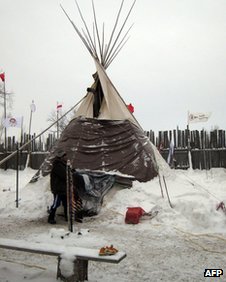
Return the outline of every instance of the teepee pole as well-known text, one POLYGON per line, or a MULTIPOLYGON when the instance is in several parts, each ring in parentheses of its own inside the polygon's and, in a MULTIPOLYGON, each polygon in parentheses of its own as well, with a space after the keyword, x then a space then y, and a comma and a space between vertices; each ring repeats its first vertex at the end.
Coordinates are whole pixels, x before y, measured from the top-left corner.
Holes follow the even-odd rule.
POLYGON ((73 27, 92 57, 98 59, 103 67, 106 69, 106 65, 108 67, 118 54, 128 40, 127 36, 132 26, 128 30, 118 45, 118 42, 122 32, 123 31, 128 19, 135 4, 136 0, 132 4, 120 29, 115 39, 113 39, 115 34, 116 28, 117 28, 122 9, 123 8, 124 0, 122 0, 119 10, 117 14, 114 26, 112 30, 110 38, 108 43, 105 45, 104 27, 103 23, 102 36, 102 43, 101 41, 99 33, 95 8, 93 0, 92 1, 92 5, 94 21, 93 28, 93 38, 92 38, 89 30, 80 8, 78 4, 77 0, 75 0, 76 5, 81 19, 84 25, 85 30, 80 31, 71 19, 67 13, 64 9, 62 5, 60 5, 61 8, 73 27), (98 48, 97 49, 96 42, 96 37, 97 39, 98 48))
POLYGON ((115 46, 121 34, 121 33, 123 30, 126 23, 133 8, 135 4, 136 0, 134 0, 134 1, 124 21, 118 34, 110 50, 110 51, 107 52, 108 54, 105 60, 105 62, 108 61, 109 57, 110 57, 112 52, 113 52, 115 46))
POLYGON ((115 49, 113 53, 106 63, 105 64, 105 69, 107 69, 112 62, 116 57, 122 49, 129 39, 129 36, 125 41, 125 38, 127 34, 129 31, 128 29, 128 31, 118 45, 115 49))
POLYGON ((95 31, 94 22, 93 24, 93 41, 96 51, 97 49, 96 42, 96 38, 95 31))
POLYGON ((98 42, 100 55, 101 59, 101 62, 102 64, 103 56, 101 49, 101 46, 99 32, 97 24, 96 14, 93 0, 92 1, 92 5, 94 20, 94 24, 96 32, 96 34, 98 42))
POLYGON ((101 53, 104 59, 104 52, 105 38, 105 26, 103 22, 102 33, 102 42, 101 49, 101 53))
POLYGON ((173 208, 173 206, 170 200, 167 187, 164 175, 163 174, 163 179, 164 183, 167 196, 170 207, 173 208))
POLYGON ((95 46, 95 42, 91 43, 88 36, 87 35, 83 29, 82 28, 82 32, 84 36, 84 40, 85 39, 87 45, 89 46, 90 50, 92 50, 92 54, 96 54, 96 45, 93 49, 92 45, 94 44, 95 46))
POLYGON ((80 8, 76 0, 75 1, 79 14, 80 14, 80 17, 84 25, 90 41, 94 50, 94 53, 97 57, 97 53, 95 47, 93 43, 93 41, 90 34, 89 30, 83 16, 80 8))
POLYGON ((84 38, 79 30, 74 23, 70 18, 69 16, 64 9, 62 5, 60 5, 61 8, 68 19, 72 25, 78 35, 87 49, 93 58, 94 54, 94 52, 93 52, 91 47, 89 45, 85 38, 84 38))
POLYGON ((122 0, 121 5, 118 12, 116 19, 115 24, 112 31, 108 45, 108 47, 107 47, 105 55, 103 61, 104 65, 106 62, 106 56, 110 47, 115 31, 118 23, 121 12, 123 6, 124 0, 122 0))
POLYGON ((161 181, 160 174, 158 172, 159 181, 161 192, 162 198, 164 198, 163 190, 161 181))

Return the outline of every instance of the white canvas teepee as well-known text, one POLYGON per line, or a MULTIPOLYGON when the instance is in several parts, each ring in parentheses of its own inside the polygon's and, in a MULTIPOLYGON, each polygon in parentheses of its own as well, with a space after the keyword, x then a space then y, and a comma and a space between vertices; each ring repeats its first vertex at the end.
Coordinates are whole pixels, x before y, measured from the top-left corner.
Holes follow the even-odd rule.
MULTIPOLYGON (((132 122, 136 125, 139 126, 137 121, 128 109, 125 103, 109 78, 106 72, 102 66, 97 59, 94 59, 98 76, 100 80, 101 87, 104 94, 99 113, 98 119, 117 120, 128 120, 132 122)), ((88 93, 87 95, 78 109, 75 114, 75 117, 84 116, 84 117, 93 118, 93 107, 94 97, 93 93, 88 93)))
POLYGON ((127 36, 131 26, 122 37, 122 33, 128 18, 135 4, 136 0, 133 3, 124 21, 117 34, 116 31, 120 15, 122 11, 124 0, 121 3, 111 35, 108 43, 104 44, 104 38, 107 38, 103 34, 102 43, 99 35, 100 33, 98 28, 95 9, 93 0, 92 3, 94 22, 94 26, 95 26, 93 38, 92 38, 77 1, 75 1, 81 18, 84 24, 86 34, 84 31, 80 32, 79 30, 63 8, 62 9, 92 57, 93 57, 97 72, 94 76, 95 81, 92 87, 87 89, 96 90, 97 87, 101 88, 100 93, 88 92, 79 108, 75 113, 75 117, 83 116, 86 117, 91 118, 95 117, 99 119, 122 120, 127 119, 139 126, 139 124, 128 109, 124 101, 107 75, 106 70, 120 51, 128 39, 127 36), (94 113, 94 107, 95 99, 98 94, 102 96, 97 114, 94 113))
MULTIPOLYGON (((68 124, 50 155, 50 160, 57 150, 62 149, 66 152, 74 169, 110 172, 117 173, 122 175, 129 176, 138 181, 148 181, 158 175, 158 167, 153 146, 149 140, 145 135, 134 115, 128 110, 127 106, 106 73, 106 68, 108 67, 124 45, 126 41, 126 37, 130 28, 125 34, 119 44, 117 44, 130 14, 135 3, 134 1, 119 32, 113 40, 118 21, 123 5, 122 1, 110 39, 104 50, 99 42, 99 52, 96 48, 95 39, 92 39, 80 9, 76 1, 81 18, 85 26, 86 33, 81 33, 67 14, 63 8, 62 8, 75 30, 93 58, 96 66, 96 73, 93 75, 94 81, 93 85, 87 89, 87 93, 80 105, 75 114, 75 118, 68 124)), ((93 7, 94 23, 97 41, 100 42, 95 13, 94 2, 93 7)))

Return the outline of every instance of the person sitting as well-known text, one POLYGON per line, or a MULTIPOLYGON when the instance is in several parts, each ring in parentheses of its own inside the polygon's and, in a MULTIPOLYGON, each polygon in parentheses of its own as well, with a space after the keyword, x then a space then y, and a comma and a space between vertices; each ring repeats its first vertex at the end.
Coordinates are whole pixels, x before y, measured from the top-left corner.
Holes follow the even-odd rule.
POLYGON ((56 153, 56 157, 53 162, 52 167, 52 169, 50 175, 50 187, 54 197, 53 202, 53 203, 50 208, 49 212, 48 223, 52 224, 56 224, 55 216, 57 208, 62 204, 64 209, 64 214, 66 221, 67 219, 67 186, 66 167, 67 157, 66 153, 62 150, 58 150, 56 153))

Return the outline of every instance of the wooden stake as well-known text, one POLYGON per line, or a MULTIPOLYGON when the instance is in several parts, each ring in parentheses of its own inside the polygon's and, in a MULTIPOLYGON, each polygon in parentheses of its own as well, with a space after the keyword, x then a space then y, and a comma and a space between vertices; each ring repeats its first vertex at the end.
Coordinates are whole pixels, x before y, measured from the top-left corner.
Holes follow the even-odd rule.
POLYGON ((173 208, 173 207, 170 200, 167 187, 164 175, 163 174, 163 179, 164 183, 167 196, 170 207, 173 208))
POLYGON ((161 191, 162 198, 164 198, 164 196, 162 186, 160 175, 158 173, 160 187, 161 191))

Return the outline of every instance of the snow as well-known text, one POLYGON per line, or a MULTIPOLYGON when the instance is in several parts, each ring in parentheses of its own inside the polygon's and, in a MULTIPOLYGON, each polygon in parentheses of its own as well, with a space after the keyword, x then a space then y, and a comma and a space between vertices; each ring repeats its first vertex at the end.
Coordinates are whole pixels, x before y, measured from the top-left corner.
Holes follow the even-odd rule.
MULTIPOLYGON (((34 241, 49 245, 64 246, 82 247, 92 249, 98 249, 104 246, 113 244, 116 249, 127 252, 127 257, 118 264, 111 264, 103 262, 89 262, 89 282, 164 281, 206 281, 204 274, 205 269, 209 268, 222 269, 226 272, 226 214, 221 210, 216 210, 217 205, 222 201, 226 204, 226 169, 220 168, 214 168, 208 171, 192 170, 176 170, 162 169, 161 177, 145 183, 134 182, 133 187, 129 189, 114 188, 106 196, 100 214, 94 217, 86 218, 83 223, 75 223, 73 233, 68 231, 68 225, 59 214, 56 219, 58 224, 53 225, 47 224, 47 208, 52 202, 52 195, 49 189, 49 176, 44 177, 35 183, 28 183, 36 171, 28 168, 19 172, 19 208, 16 207, 16 172, 12 170, 0 170, 0 238, 24 240, 31 246, 34 241), (146 212, 153 211, 159 211, 154 218, 143 217, 138 225, 125 224, 125 214, 128 207, 139 207, 143 208, 146 212), (163 177, 165 177, 169 198, 168 200, 164 184, 163 177), (160 182, 162 187, 164 199, 161 195, 160 182), (173 204, 171 209, 169 200, 173 204)), ((43 282, 56 282, 56 275, 57 261, 56 257, 9 250, 0 249, 0 282, 18 282, 22 281, 43 282)), ((71 272, 71 258, 65 255, 64 266, 65 275, 71 272)), ((224 274, 216 280, 225 282, 224 274)), ((208 281, 217 281, 208 277, 208 281)))

